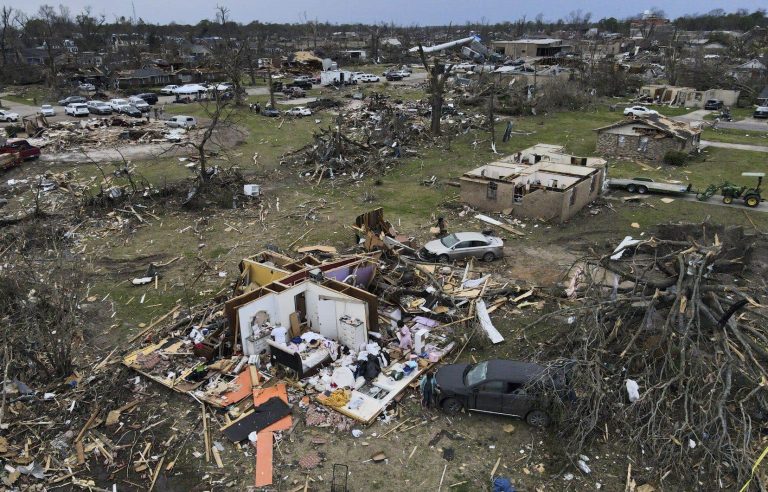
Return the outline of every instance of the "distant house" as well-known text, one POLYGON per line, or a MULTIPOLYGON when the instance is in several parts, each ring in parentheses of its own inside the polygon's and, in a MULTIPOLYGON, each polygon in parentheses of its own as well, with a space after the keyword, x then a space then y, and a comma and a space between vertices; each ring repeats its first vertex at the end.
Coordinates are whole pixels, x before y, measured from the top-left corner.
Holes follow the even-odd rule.
POLYGON ((701 130, 692 128, 686 123, 679 122, 660 116, 650 116, 642 118, 628 118, 594 130, 597 134, 597 151, 600 155, 621 158, 629 158, 653 161, 661 161, 669 151, 679 151, 689 153, 698 150, 701 130))
POLYGON ((339 53, 342 58, 347 58, 353 60, 365 61, 367 58, 367 52, 364 50, 344 50, 339 53))
POLYGON ((674 106, 703 108, 708 99, 717 99, 723 101, 724 106, 735 106, 741 92, 737 90, 717 89, 710 89, 700 91, 690 87, 684 87, 652 84, 641 87, 640 94, 646 96, 659 103, 674 106))
POLYGON ((157 86, 171 83, 172 75, 162 70, 155 68, 142 68, 138 69, 125 71, 119 73, 116 79, 119 88, 144 87, 157 86))
POLYGON ((742 81, 758 79, 765 77, 768 73, 768 67, 760 61, 756 59, 753 59, 745 63, 735 67, 730 70, 730 75, 735 78, 742 81))
POLYGON ((759 106, 768 106, 768 85, 767 85, 763 87, 757 98, 757 102, 759 106))
POLYGON ((599 158, 577 157, 566 154, 561 146, 544 144, 540 144, 469 171, 460 178, 461 188, 461 200, 476 209, 487 212, 501 212, 519 217, 534 218, 563 222, 572 217, 600 194, 605 176, 606 161, 599 158))
POLYGON ((561 39, 549 39, 522 39, 511 41, 492 41, 491 44, 493 51, 504 56, 514 58, 543 57, 548 57, 557 55, 558 53, 570 51, 572 46, 563 42, 561 39))

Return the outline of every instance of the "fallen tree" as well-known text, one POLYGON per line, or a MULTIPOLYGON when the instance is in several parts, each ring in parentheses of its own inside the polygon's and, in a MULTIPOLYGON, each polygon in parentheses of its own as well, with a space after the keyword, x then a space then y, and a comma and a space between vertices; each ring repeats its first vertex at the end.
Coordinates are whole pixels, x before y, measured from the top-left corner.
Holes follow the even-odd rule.
POLYGON ((639 242, 620 255, 615 252, 581 262, 570 292, 575 304, 559 313, 570 318, 569 333, 553 341, 540 355, 543 360, 566 356, 574 360, 570 375, 576 398, 571 403, 561 402, 562 433, 573 457, 597 439, 625 443, 639 451, 659 482, 670 476, 689 485, 714 484, 727 488, 740 486, 750 477, 752 464, 764 446, 760 438, 768 418, 768 399, 766 369, 768 361, 768 333, 766 307, 758 303, 758 293, 765 293, 764 258, 753 262, 755 254, 765 255, 761 248, 752 247, 758 239, 744 234, 740 227, 723 228, 706 225, 660 226, 658 236, 639 242))

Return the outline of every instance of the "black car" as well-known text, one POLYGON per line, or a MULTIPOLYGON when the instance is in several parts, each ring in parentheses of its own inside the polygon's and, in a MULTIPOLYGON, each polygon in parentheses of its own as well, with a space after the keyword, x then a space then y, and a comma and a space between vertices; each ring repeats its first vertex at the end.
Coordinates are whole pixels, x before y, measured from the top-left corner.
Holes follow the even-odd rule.
POLYGON ((392 72, 388 72, 384 74, 384 75, 387 81, 398 81, 403 80, 403 78, 401 74, 392 72))
POLYGON ((86 103, 88 99, 82 96, 70 96, 66 98, 59 101, 57 102, 61 106, 68 106, 69 104, 76 103, 86 103))
POLYGON ((706 101, 704 108, 706 110, 718 110, 722 108, 723 106, 723 101, 715 99, 710 99, 706 101))
POLYGON ((140 118, 143 116, 141 111, 139 109, 132 105, 128 105, 128 106, 121 107, 120 111, 119 112, 126 115, 131 117, 140 118))
POLYGON ((313 85, 311 81, 307 80, 295 80, 288 86, 291 87, 296 87, 307 90, 311 90, 313 85))
POLYGON ((560 371, 550 372, 546 367, 533 363, 496 359, 473 364, 453 364, 440 367, 436 373, 435 378, 437 384, 438 402, 445 412, 455 414, 462 410, 482 412, 511 416, 523 419, 531 426, 546 427, 551 421, 550 410, 550 398, 543 395, 550 394, 547 389, 555 389, 558 393, 566 387, 564 372, 560 371))
POLYGON ((261 115, 268 117, 278 117, 281 113, 277 110, 272 108, 266 108, 261 111, 261 115))
POLYGON ((157 94, 153 93, 140 93, 142 94, 137 94, 136 96, 142 99, 149 104, 152 105, 156 104, 158 102, 158 98, 157 94))

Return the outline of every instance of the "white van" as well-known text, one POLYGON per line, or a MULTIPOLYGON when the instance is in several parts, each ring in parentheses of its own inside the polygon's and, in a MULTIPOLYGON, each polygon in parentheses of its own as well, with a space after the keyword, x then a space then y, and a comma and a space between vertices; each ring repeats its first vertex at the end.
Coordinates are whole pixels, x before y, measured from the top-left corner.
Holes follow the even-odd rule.
POLYGON ((169 119, 165 122, 166 126, 173 128, 196 128, 197 124, 196 118, 189 116, 179 115, 173 117, 169 119))

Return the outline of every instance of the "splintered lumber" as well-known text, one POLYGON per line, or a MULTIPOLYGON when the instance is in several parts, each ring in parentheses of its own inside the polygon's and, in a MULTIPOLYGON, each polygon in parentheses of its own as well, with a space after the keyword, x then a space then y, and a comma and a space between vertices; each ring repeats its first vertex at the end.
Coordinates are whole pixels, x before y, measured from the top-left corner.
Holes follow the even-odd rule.
POLYGON ((166 456, 162 456, 154 472, 152 481, 148 490, 150 492, 154 489, 155 484, 162 470, 162 467, 166 456))
POLYGON ((481 298, 475 302, 477 317, 483 329, 486 333, 493 344, 504 342, 504 338, 493 325, 488 314, 485 302, 481 298))
POLYGON ((141 332, 136 335, 127 342, 129 344, 135 341, 143 336, 156 326, 167 318, 172 315, 182 307, 181 305, 176 305, 167 313, 155 321, 151 323, 148 327, 141 332))
POLYGON ((210 450, 211 448, 210 435, 209 437, 208 429, 206 411, 205 404, 201 403, 202 418, 203 424, 204 441, 206 453, 206 462, 210 462, 211 456, 210 450))
POLYGON ((524 236, 524 233, 517 230, 510 226, 488 216, 481 214, 476 214, 475 218, 489 224, 493 225, 518 236, 524 236))

